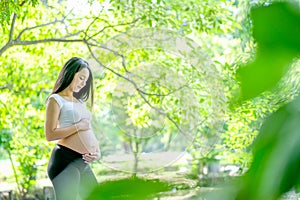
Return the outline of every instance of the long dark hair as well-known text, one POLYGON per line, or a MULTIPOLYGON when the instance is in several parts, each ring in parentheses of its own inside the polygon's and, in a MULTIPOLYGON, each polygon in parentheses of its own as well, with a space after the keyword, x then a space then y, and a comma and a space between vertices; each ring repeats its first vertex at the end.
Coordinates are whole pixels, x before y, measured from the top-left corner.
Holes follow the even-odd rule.
POLYGON ((74 57, 73 57, 66 62, 64 66, 60 72, 57 80, 56 81, 55 85, 51 94, 55 94, 60 92, 62 91, 69 86, 73 79, 76 73, 80 71, 81 69, 86 68, 87 68, 89 72, 89 76, 85 86, 78 92, 74 92, 73 95, 75 98, 83 101, 87 101, 88 100, 90 95, 91 95, 91 108, 93 107, 94 99, 93 83, 93 79, 92 72, 87 61, 83 60, 82 58, 74 57))

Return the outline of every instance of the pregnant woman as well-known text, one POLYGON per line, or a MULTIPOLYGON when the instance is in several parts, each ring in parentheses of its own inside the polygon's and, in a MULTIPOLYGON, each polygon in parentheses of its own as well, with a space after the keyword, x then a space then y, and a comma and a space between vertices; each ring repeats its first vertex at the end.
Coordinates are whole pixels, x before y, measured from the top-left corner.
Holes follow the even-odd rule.
POLYGON ((60 73, 50 96, 48 97, 46 107, 45 135, 48 141, 59 140, 52 151, 51 157, 48 166, 48 175, 54 187, 56 200, 76 200, 79 196, 84 200, 97 184, 97 180, 89 164, 94 161, 100 159, 100 152, 98 142, 91 127, 91 113, 86 107, 85 103, 89 98, 93 107, 93 79, 91 70, 88 63, 84 60, 80 58, 75 57, 67 61, 60 73))

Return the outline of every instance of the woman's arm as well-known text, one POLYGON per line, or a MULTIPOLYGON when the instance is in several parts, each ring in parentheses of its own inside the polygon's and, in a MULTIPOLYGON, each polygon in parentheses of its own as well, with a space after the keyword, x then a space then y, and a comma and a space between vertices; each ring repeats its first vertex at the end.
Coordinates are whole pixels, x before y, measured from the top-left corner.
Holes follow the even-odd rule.
POLYGON ((51 97, 47 105, 46 111, 45 132, 46 138, 49 142, 50 141, 61 139, 67 137, 76 133, 79 131, 86 130, 90 129, 90 125, 89 120, 85 119, 83 119, 79 122, 76 124, 66 127, 61 128, 57 128, 58 121, 60 112, 60 109, 58 103, 52 98, 51 97))

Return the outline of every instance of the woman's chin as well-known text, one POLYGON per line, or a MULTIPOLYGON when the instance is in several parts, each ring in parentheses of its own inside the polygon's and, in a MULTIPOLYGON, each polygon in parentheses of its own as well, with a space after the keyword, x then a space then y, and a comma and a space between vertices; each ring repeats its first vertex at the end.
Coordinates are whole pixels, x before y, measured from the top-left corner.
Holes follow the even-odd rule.
POLYGON ((74 93, 78 93, 80 90, 81 89, 77 89, 73 90, 74 93))

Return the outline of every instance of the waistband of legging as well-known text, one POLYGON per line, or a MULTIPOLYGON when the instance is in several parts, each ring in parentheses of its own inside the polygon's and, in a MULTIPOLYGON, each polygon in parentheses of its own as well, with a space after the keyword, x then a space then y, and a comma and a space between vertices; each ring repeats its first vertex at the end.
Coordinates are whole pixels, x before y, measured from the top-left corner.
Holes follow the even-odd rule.
POLYGON ((73 155, 75 157, 81 158, 82 156, 82 154, 71 149, 67 147, 60 144, 56 144, 56 146, 65 152, 67 152, 69 154, 73 155))

